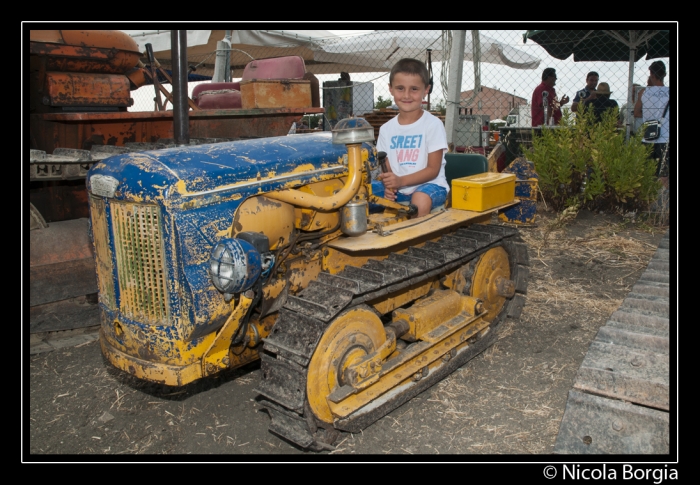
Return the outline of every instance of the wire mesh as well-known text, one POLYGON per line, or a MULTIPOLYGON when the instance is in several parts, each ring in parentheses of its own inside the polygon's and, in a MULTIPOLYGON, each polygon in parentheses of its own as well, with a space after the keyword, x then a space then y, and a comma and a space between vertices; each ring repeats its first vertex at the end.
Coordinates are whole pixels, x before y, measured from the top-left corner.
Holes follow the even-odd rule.
MULTIPOLYGON (((244 67, 250 60, 287 55, 301 55, 304 59, 306 69, 319 79, 319 98, 326 111, 337 108, 337 97, 331 92, 352 85, 351 100, 346 99, 348 115, 371 117, 385 112, 382 122, 392 115, 388 109, 393 103, 388 87, 390 67, 401 57, 413 57, 426 62, 431 61, 434 85, 425 107, 444 114, 448 105, 457 103, 458 115, 455 130, 456 145, 484 147, 493 141, 479 132, 494 119, 527 126, 530 113, 533 91, 540 83, 543 70, 550 67, 556 69, 557 77, 555 88, 559 100, 566 94, 572 101, 561 107, 569 110, 577 93, 586 86, 587 72, 596 71, 600 82, 608 83, 612 98, 621 109, 622 126, 629 122, 634 130, 632 111, 633 105, 628 103, 631 83, 646 86, 651 62, 661 59, 670 71, 669 56, 646 59, 647 51, 652 52, 654 43, 648 40, 636 50, 644 52, 630 63, 630 49, 617 38, 627 31, 590 31, 586 38, 587 54, 572 54, 561 59, 551 55, 550 50, 560 57, 570 44, 580 43, 581 31, 572 30, 568 39, 564 31, 545 48, 537 42, 536 35, 524 41, 524 30, 466 30, 459 102, 448 99, 448 82, 450 71, 450 47, 453 42, 452 31, 430 30, 392 30, 355 33, 336 31, 333 37, 313 39, 296 45, 238 46, 230 51, 231 81, 239 81, 244 67)), ((209 51, 188 54, 187 64, 199 75, 213 76, 217 54, 215 48, 209 51)), ((131 93, 135 103, 131 111, 156 110, 154 85, 146 85, 131 93)), ((304 121, 309 128, 328 127, 309 115, 304 121)), ((666 86, 675 81, 669 73, 665 80, 666 86)), ((158 58, 166 68, 170 59, 158 58)), ((189 83, 189 94, 198 83, 189 83)))

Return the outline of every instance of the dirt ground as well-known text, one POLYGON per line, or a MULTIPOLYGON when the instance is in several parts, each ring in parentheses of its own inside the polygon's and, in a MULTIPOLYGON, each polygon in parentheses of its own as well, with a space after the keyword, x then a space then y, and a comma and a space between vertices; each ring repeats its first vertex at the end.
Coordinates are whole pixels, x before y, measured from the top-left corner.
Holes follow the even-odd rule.
POLYGON ((520 320, 502 327, 498 342, 447 378, 357 434, 343 433, 335 450, 316 453, 299 449, 268 432, 269 416, 254 400, 261 373, 257 364, 178 389, 144 383, 110 367, 103 358, 97 341, 34 355, 23 354, 23 460, 43 462, 122 461, 256 461, 253 455, 296 455, 264 458, 268 461, 343 461, 353 455, 375 455, 371 461, 392 461, 391 455, 423 455, 426 460, 473 461, 467 455, 552 455, 567 397, 576 373, 598 329, 619 306, 646 267, 667 227, 653 227, 621 216, 583 212, 561 216, 539 207, 537 224, 520 230, 528 245, 531 265, 527 301, 520 320))

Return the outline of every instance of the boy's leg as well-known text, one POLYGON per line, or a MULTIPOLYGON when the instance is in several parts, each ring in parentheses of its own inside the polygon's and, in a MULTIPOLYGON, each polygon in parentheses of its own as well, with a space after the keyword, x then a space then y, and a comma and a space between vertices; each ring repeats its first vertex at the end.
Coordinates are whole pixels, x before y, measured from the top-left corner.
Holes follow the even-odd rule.
POLYGON ((418 214, 417 212, 416 217, 420 217, 426 215, 431 212, 432 206, 432 201, 429 195, 423 192, 416 191, 412 195, 411 199, 411 203, 415 205, 418 209, 418 214))
POLYGON ((427 215, 432 209, 445 203, 447 195, 446 189, 435 184, 428 183, 418 187, 411 197, 411 203, 415 205, 418 209, 417 217, 427 215))

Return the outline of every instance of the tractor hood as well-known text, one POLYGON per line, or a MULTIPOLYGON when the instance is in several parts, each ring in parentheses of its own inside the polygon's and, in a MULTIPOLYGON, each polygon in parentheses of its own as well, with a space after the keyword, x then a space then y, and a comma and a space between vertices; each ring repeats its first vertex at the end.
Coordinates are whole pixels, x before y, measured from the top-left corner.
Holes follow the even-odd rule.
MULTIPOLYGON (((95 195, 142 202, 159 200, 172 202, 214 197, 218 199, 235 193, 244 196, 285 188, 292 188, 327 178, 336 177, 347 172, 347 149, 345 145, 333 144, 330 131, 316 134, 291 135, 202 145, 183 146, 158 150, 131 153, 114 156, 95 164, 87 174, 87 189, 95 195)), ((363 147, 363 159, 375 159, 372 146, 365 143, 363 147)))

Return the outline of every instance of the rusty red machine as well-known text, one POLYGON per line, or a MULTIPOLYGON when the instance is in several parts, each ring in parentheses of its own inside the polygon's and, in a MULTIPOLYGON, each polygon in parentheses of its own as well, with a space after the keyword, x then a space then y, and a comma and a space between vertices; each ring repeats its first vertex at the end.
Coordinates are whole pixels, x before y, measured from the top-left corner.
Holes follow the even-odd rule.
MULTIPOLYGON (((87 172, 94 163, 116 154, 165 147, 174 142, 174 110, 133 111, 132 91, 154 80, 155 70, 147 70, 141 60, 145 54, 139 51, 138 44, 126 33, 115 30, 31 30, 29 41, 29 99, 30 147, 29 155, 30 187, 30 302, 31 308, 97 293, 93 254, 88 236, 88 204, 85 180, 87 172)), ((323 113, 323 109, 317 106, 285 108, 235 109, 200 109, 189 99, 188 116, 190 144, 197 144, 286 134, 291 124, 305 114, 323 113)), ((168 90, 161 89, 166 99, 168 90)))

